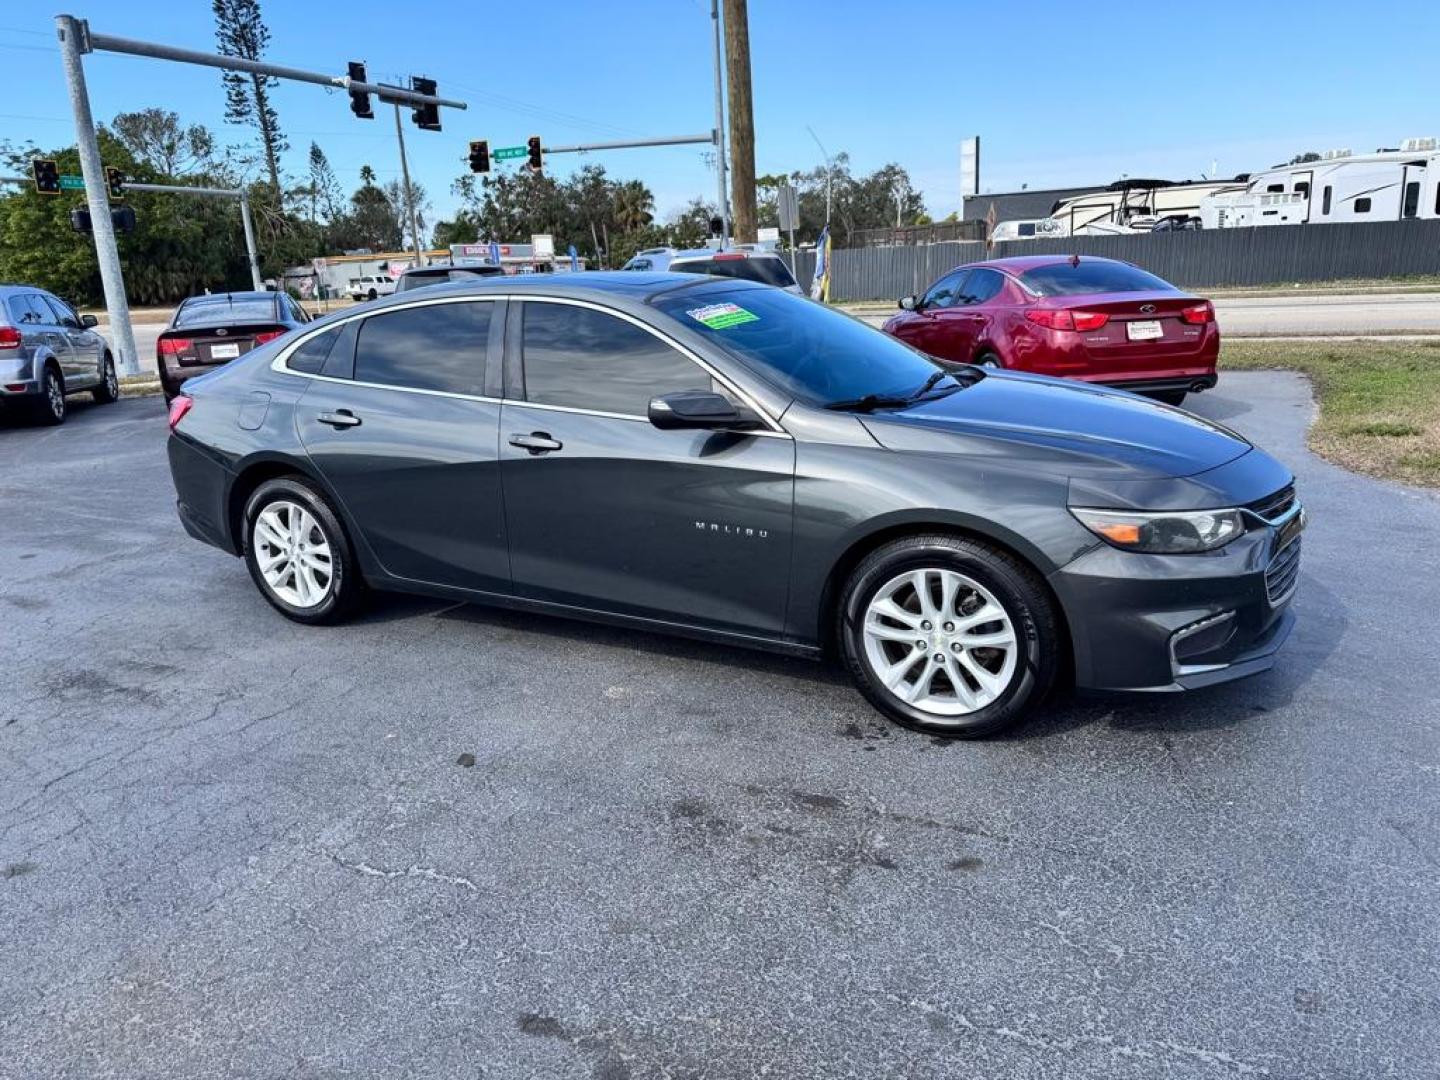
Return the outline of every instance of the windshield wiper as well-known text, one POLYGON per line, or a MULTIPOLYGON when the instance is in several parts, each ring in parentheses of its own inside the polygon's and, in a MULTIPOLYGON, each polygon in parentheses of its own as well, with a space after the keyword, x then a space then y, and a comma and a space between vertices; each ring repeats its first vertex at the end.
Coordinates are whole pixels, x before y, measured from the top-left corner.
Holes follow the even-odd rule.
POLYGON ((930 375, 923 384, 910 394, 904 396, 871 394, 858 398, 829 403, 824 406, 827 410, 867 412, 882 408, 901 408, 916 403, 934 391, 941 380, 948 377, 955 380, 956 386, 944 388, 943 394, 947 395, 969 386, 985 376, 983 370, 968 366, 961 371, 938 370, 930 375))
POLYGON ((868 394, 862 397, 828 403, 823 407, 828 410, 839 411, 869 412, 881 408, 899 408, 913 403, 913 398, 887 395, 868 394))

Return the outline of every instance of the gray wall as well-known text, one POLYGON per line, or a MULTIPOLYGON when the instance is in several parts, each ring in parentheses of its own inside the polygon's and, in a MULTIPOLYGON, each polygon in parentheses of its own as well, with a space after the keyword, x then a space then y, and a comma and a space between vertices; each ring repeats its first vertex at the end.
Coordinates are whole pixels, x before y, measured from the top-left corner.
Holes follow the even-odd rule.
MULTIPOLYGON (((1184 288, 1326 281, 1357 278, 1383 278, 1440 273, 1440 219, 1364 223, 1287 226, 1163 233, 1120 237, 1104 236, 1003 242, 988 253, 981 243, 952 243, 909 248, 842 249, 833 252, 831 300, 893 299, 918 291, 946 270, 968 261, 1028 254, 1082 254, 1128 260, 1184 288)), ((807 289, 813 273, 814 255, 805 253, 799 259, 799 281, 807 289)))

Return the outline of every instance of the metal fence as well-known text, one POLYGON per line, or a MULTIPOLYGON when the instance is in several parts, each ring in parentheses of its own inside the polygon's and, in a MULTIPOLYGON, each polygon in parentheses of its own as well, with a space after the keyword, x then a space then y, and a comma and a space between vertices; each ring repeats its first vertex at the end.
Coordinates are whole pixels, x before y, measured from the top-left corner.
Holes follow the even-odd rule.
POLYGON ((983 220, 935 223, 928 225, 856 230, 850 233, 846 241, 846 248, 899 246, 940 243, 944 242, 984 240, 987 234, 987 226, 983 220))
MULTIPOLYGON (((1174 232, 1132 236, 1102 236, 1001 242, 987 253, 984 243, 950 243, 911 247, 840 249, 832 252, 831 300, 893 299, 917 292, 955 265, 984 258, 1031 254, 1070 254, 1091 255, 1128 260, 1182 287, 1236 286, 1440 274, 1440 219, 1174 232)), ((814 253, 801 253, 798 260, 798 280, 808 289, 814 268, 814 253)))

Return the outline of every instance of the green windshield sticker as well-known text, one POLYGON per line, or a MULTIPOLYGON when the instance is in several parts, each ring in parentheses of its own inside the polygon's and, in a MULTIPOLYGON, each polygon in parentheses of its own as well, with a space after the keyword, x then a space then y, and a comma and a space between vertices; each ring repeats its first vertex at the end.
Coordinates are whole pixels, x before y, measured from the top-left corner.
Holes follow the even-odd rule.
POLYGON ((687 315, 713 330, 720 330, 758 320, 757 315, 733 303, 710 304, 704 307, 688 310, 687 315))

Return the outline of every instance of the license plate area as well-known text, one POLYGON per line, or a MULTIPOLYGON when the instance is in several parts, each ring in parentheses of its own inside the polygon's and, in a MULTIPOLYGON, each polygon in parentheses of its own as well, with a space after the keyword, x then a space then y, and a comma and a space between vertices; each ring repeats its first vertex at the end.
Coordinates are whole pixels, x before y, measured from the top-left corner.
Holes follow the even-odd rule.
POLYGON ((1163 337, 1163 326, 1159 320, 1137 320, 1126 323, 1127 338, 1131 341, 1142 341, 1159 339, 1163 337))
POLYGON ((225 360, 238 358, 240 354, 240 348, 238 343, 229 343, 225 344, 214 344, 209 346, 209 355, 212 360, 225 360))

